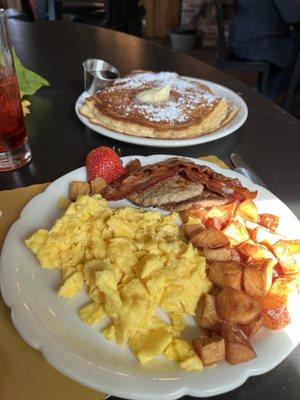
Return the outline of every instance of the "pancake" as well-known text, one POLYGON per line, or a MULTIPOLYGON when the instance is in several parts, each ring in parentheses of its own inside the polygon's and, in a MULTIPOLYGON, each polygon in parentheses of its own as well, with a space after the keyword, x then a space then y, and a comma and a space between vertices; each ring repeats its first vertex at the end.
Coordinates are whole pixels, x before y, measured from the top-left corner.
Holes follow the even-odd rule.
POLYGON ((184 78, 175 73, 167 72, 136 72, 117 80, 113 86, 104 89, 93 96, 86 99, 79 111, 82 115, 88 118, 90 122, 120 133, 141 137, 164 139, 184 139, 196 137, 216 131, 231 120, 237 111, 226 99, 215 96, 208 87, 196 81, 192 81, 184 78), (166 87, 168 84, 171 88, 169 98, 165 101, 149 103, 139 101, 137 97, 142 91, 166 87))

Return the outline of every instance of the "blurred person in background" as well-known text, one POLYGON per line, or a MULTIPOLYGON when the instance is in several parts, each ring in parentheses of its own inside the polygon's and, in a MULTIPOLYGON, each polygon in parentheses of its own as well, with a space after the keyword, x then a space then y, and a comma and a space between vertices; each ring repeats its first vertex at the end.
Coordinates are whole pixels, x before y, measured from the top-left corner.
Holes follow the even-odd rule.
POLYGON ((25 13, 34 21, 38 19, 39 8, 43 8, 42 7, 46 8, 47 4, 47 1, 31 0, 22 0, 20 1, 23 12, 25 13))
POLYGON ((229 39, 230 46, 238 58, 255 61, 265 61, 271 63, 270 76, 268 82, 266 95, 273 99, 285 90, 288 86, 290 78, 297 54, 300 50, 300 0, 236 0, 235 13, 231 21, 229 39))

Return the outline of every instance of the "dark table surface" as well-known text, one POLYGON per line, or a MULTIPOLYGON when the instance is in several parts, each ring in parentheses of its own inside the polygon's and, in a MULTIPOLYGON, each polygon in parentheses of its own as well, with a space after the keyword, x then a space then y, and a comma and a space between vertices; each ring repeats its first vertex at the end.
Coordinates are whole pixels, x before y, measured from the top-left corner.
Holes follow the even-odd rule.
MULTIPOLYGON (((229 76, 197 60, 182 54, 172 52, 165 48, 143 40, 117 32, 73 23, 62 22, 30 23, 10 20, 11 37, 17 53, 25 66, 39 73, 50 81, 50 86, 41 90, 31 98, 31 113, 26 119, 26 125, 33 153, 33 158, 30 164, 17 171, 0 174, 0 189, 10 189, 50 181, 84 164, 86 154, 93 148, 102 145, 114 146, 121 149, 121 155, 177 154, 198 157, 202 155, 214 154, 227 161, 231 152, 237 152, 245 159, 267 184, 270 190, 287 204, 299 218, 300 214, 300 186, 299 171, 300 125, 299 121, 253 90, 229 76), (244 126, 230 136, 210 143, 190 147, 171 149, 144 147, 111 140, 89 130, 77 118, 74 111, 74 103, 83 90, 83 80, 82 61, 88 58, 98 58, 106 60, 118 68, 122 75, 134 69, 139 69, 175 71, 183 75, 206 79, 224 85, 237 92, 244 98, 249 108, 249 116, 244 126)), ((276 368, 266 374, 248 379, 244 385, 234 391, 211 399, 262 399, 291 400, 298 399, 300 395, 300 346, 276 368)))

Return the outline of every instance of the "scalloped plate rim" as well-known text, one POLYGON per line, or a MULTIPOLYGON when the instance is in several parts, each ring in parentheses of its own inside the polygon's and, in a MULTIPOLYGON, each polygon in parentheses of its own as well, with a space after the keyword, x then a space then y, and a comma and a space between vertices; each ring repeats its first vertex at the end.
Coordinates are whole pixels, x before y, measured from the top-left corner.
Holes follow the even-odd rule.
MULTIPOLYGON (((0 278, 1 293, 5 302, 11 309, 11 319, 16 329, 24 340, 32 347, 39 350, 51 365, 62 373, 82 384, 99 391, 103 391, 121 397, 140 400, 150 400, 155 399, 159 394, 161 399, 170 400, 177 399, 184 395, 192 395, 202 397, 208 397, 228 392, 240 386, 251 376, 259 375, 267 372, 275 367, 291 353, 298 343, 294 343, 279 356, 267 365, 257 366, 248 369, 240 375, 236 374, 235 378, 224 387, 217 387, 206 391, 201 388, 186 386, 175 385, 172 381, 169 392, 162 395, 155 392, 151 386, 151 393, 133 393, 122 388, 114 388, 111 383, 104 382, 105 376, 100 384, 93 381, 87 378, 76 375, 73 370, 61 365, 55 358, 55 356, 59 358, 63 352, 58 348, 50 349, 48 343, 42 341, 45 334, 41 326, 37 325, 35 336, 19 321, 23 318, 19 316, 20 310, 17 303, 17 295, 14 302, 14 293, 7 293, 4 283, 5 279, 5 273, 3 269, 4 262, 2 258, 2 254, 6 252, 10 238, 18 228, 18 225, 35 202, 41 200, 54 189, 57 184, 64 181, 71 174, 76 174, 85 168, 81 167, 62 176, 52 183, 41 193, 31 199, 22 210, 19 218, 11 227, 4 242, 1 257, 0 278)), ((234 171, 223 169, 209 162, 187 157, 184 157, 208 166, 219 172, 232 177, 236 177, 240 179, 244 185, 251 186, 251 190, 255 189, 261 192, 266 192, 278 201, 280 206, 288 207, 273 195, 266 189, 254 184, 244 177, 234 171)), ((170 155, 161 155, 144 156, 135 156, 121 157, 126 162, 137 157, 145 161, 150 162, 159 161, 166 158, 173 157, 170 155)), ((128 376, 128 379, 134 380, 135 376, 128 376)), ((292 212, 288 209, 293 216, 299 222, 292 212)), ((232 368, 229 364, 227 368, 232 368)))

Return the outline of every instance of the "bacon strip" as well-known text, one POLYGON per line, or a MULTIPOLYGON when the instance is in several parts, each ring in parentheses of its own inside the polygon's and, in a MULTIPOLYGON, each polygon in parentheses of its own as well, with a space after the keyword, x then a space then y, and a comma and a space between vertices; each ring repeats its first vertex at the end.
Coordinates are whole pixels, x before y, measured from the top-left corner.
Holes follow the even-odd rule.
POLYGON ((258 192, 250 192, 247 188, 243 187, 238 179, 233 179, 217 173, 207 166, 198 165, 188 160, 177 158, 170 158, 170 159, 150 165, 145 166, 140 168, 138 163, 134 161, 130 163, 124 176, 111 185, 107 186, 102 194, 107 200, 117 200, 125 198, 132 192, 140 192, 157 184, 157 183, 171 178, 178 174, 184 174, 186 178, 194 182, 202 184, 210 192, 219 194, 224 197, 235 199, 242 201, 255 198, 258 192))
POLYGON ((138 172, 128 176, 116 182, 112 185, 106 187, 102 193, 101 192, 102 196, 108 200, 119 200, 127 197, 130 193, 135 192, 140 192, 155 185, 156 184, 161 181, 167 180, 173 177, 179 173, 179 168, 166 168, 163 166, 153 169, 148 169, 148 167, 138 172))
POLYGON ((137 172, 142 168, 141 163, 139 159, 134 159, 125 166, 125 175, 126 177, 133 174, 137 172))

